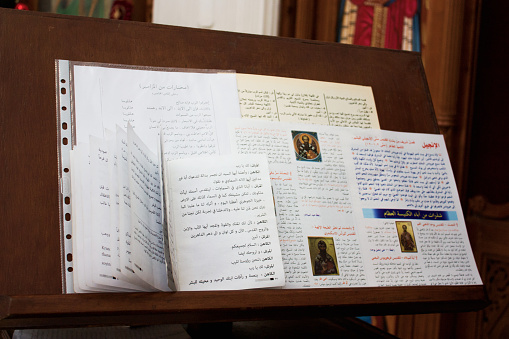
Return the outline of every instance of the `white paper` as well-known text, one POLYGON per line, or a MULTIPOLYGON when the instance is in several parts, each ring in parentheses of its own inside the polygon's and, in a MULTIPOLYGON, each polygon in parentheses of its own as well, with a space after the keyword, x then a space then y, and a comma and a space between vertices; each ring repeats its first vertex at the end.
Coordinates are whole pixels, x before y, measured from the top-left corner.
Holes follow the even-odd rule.
MULTIPOLYGON (((81 207, 75 211, 72 219, 73 225, 73 241, 74 251, 73 253, 76 266, 74 268, 75 272, 74 287, 75 291, 85 292, 100 291, 109 291, 112 289, 108 286, 94 281, 101 280, 99 276, 94 276, 93 269, 94 261, 92 257, 93 249, 93 245, 92 214, 85 211, 91 211, 92 202, 91 195, 91 180, 89 144, 87 143, 78 148, 74 148, 71 153, 72 164, 77 170, 71 171, 73 199, 73 206, 81 207)), ((101 279, 106 283, 110 280, 108 279, 101 279)))
POLYGON ((88 144, 84 144, 80 147, 74 149, 71 153, 72 164, 76 170, 71 172, 74 206, 89 207, 84 209, 76 207, 73 211, 73 244, 74 250, 73 254, 74 266, 74 291, 79 292, 110 291, 122 291, 133 290, 134 286, 126 285, 112 278, 110 267, 108 264, 110 258, 101 254, 108 254, 108 251, 102 250, 102 246, 106 247, 103 236, 101 241, 101 225, 94 223, 94 215, 85 211, 91 211, 93 204, 100 203, 99 197, 91 198, 92 193, 96 195, 100 193, 92 187, 93 170, 89 160, 90 158, 88 144))
POLYGON ((228 156, 185 159, 168 162, 167 178, 172 211, 170 223, 174 229, 176 246, 176 259, 179 271, 178 277, 180 290, 186 291, 199 290, 225 290, 270 287, 279 287, 284 285, 284 275, 278 238, 277 229, 266 157, 251 155, 234 157, 228 156))
POLYGON ((160 290, 168 290, 164 251, 162 225, 161 194, 158 157, 151 153, 135 133, 129 124, 127 131, 128 147, 128 170, 130 193, 131 228, 132 270, 147 283, 160 290))
POLYGON ((92 207, 91 232, 91 238, 92 278, 94 283, 105 285, 117 289, 138 290, 138 288, 119 279, 115 257, 116 253, 113 249, 116 244, 116 240, 112 232, 110 221, 111 217, 110 194, 110 186, 108 141, 92 137, 90 139, 90 194, 92 207))

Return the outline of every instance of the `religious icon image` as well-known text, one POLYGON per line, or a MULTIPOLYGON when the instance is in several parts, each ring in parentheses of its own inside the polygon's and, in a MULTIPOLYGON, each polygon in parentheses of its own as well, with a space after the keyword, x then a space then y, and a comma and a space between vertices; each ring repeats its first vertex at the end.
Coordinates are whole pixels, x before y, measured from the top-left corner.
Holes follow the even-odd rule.
POLYGON ((413 231, 412 223, 409 221, 396 221, 396 225, 398 234, 399 241, 401 248, 401 252, 417 252, 417 248, 413 231))
POLYGON ((313 276, 332 275, 339 275, 337 268, 337 262, 334 244, 334 241, 332 237, 308 237, 308 242, 313 270, 313 276))
POLYGON ((419 1, 415 0, 341 0, 340 11, 340 20, 342 23, 339 28, 340 42, 358 45, 415 51, 420 51, 420 18, 419 1))
POLYGON ((320 148, 316 132, 310 132, 292 131, 292 135, 295 153, 297 161, 307 161, 320 162, 322 161, 321 157, 320 148))

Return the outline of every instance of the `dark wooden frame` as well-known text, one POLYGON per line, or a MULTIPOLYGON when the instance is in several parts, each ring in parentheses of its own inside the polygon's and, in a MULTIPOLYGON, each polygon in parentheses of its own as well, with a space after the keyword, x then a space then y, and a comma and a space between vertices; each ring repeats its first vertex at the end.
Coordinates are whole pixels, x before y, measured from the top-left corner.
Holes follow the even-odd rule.
POLYGON ((192 292, 116 294, 62 294, 61 254, 58 169, 58 147, 56 110, 55 59, 151 66, 214 69, 232 69, 238 72, 292 77, 372 86, 381 127, 388 130, 439 133, 420 55, 415 53, 343 45, 332 43, 202 30, 134 22, 122 22, 0 9, 0 157, 2 164, 0 175, 1 190, 0 253, 0 328, 17 328, 124 324, 183 323, 332 315, 366 315, 466 311, 479 309, 487 304, 483 286, 448 286, 282 290, 258 290, 223 292, 192 292))

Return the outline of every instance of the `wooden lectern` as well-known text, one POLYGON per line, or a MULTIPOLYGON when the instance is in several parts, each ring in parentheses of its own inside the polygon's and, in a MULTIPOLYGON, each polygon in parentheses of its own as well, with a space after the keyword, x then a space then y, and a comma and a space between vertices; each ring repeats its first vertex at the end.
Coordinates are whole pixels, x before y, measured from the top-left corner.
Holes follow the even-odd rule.
POLYGON ((372 86, 381 127, 388 130, 429 133, 439 133, 420 55, 416 53, 369 48, 321 42, 156 25, 145 23, 116 21, 65 16, 0 9, 0 143, 2 167, 0 172, 1 194, 0 248, 0 328, 69 327, 88 325, 138 325, 164 323, 191 323, 303 317, 372 315, 468 311, 480 309, 487 304, 483 286, 443 286, 277 290, 259 290, 211 292, 63 294, 61 266, 67 255, 61 252, 61 235, 59 202, 57 121, 55 82, 55 59, 151 66, 208 69, 229 69, 244 73, 280 76, 372 86))

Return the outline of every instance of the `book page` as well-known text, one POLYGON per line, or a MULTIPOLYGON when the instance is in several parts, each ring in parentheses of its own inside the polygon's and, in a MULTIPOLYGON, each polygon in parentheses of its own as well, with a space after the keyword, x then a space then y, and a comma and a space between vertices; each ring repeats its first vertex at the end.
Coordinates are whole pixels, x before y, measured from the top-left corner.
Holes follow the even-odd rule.
POLYGON ((116 240, 112 231, 110 222, 111 206, 110 191, 109 160, 108 141, 90 136, 90 195, 92 207, 91 208, 91 240, 92 278, 94 283, 101 284, 112 287, 130 290, 139 290, 136 286, 127 283, 119 279, 118 272, 119 267, 115 258, 116 254, 114 247, 116 247, 116 240))
POLYGON ((120 279, 135 285, 141 290, 148 291, 152 291, 156 289, 140 278, 132 268, 132 241, 131 216, 130 183, 128 169, 128 147, 127 132, 117 126, 115 137, 115 164, 116 171, 113 180, 117 184, 109 184, 113 187, 117 187, 118 191, 118 205, 117 220, 111 223, 116 224, 118 228, 119 264, 121 274, 118 275, 120 279))
POLYGON ((166 278, 166 268, 164 252, 162 224, 161 194, 159 168, 159 162, 156 154, 152 153, 134 132, 133 128, 129 125, 127 130, 128 148, 128 172, 130 193, 131 229, 132 268, 138 276, 152 286, 160 290, 169 290, 166 278))
POLYGON ((120 259, 120 241, 119 214, 120 197, 119 193, 117 176, 118 166, 116 150, 116 134, 112 131, 108 130, 106 134, 107 160, 108 179, 109 199, 109 225, 111 237, 111 256, 113 270, 118 279, 122 280, 121 277, 122 276, 120 259))
POLYGON ((161 187, 162 215, 162 222, 163 240, 166 268, 166 275, 169 288, 173 290, 179 290, 178 279, 178 267, 176 259, 176 250, 174 229, 168 220, 171 220, 172 212, 170 208, 170 198, 168 195, 169 190, 168 189, 169 182, 166 180, 168 168, 165 166, 164 153, 164 146, 163 133, 160 133, 160 144, 158 153, 159 159, 159 169, 161 187))
POLYGON ((87 272, 86 267, 90 267, 89 261, 89 256, 84 256, 85 250, 91 246, 85 246, 85 228, 90 226, 89 219, 87 223, 87 215, 81 207, 90 205, 89 192, 90 187, 87 174, 90 173, 89 168, 89 145, 83 145, 70 151, 70 160, 71 166, 76 169, 71 172, 71 181, 73 205, 72 206, 72 231, 73 253, 73 290, 76 292, 86 292, 90 291, 94 288, 101 289, 100 285, 91 286, 87 285, 86 277, 91 275, 84 274, 87 272))
MULTIPOLYGON (((109 270, 96 259, 101 256, 97 251, 96 239, 100 237, 98 229, 93 226, 93 217, 92 213, 85 213, 82 211, 76 211, 76 218, 73 218, 73 228, 77 233, 73 233, 74 243, 77 255, 84 253, 88 255, 83 255, 78 259, 76 270, 77 282, 74 287, 76 291, 88 292, 97 291, 115 291, 115 287, 109 286, 112 279, 101 276, 99 270, 106 270, 109 276, 109 270), (94 271, 94 266, 98 267, 94 271)), ((90 152, 91 146, 88 142, 87 144, 82 144, 80 148, 75 148, 72 152, 73 165, 79 164, 79 173, 72 173, 73 189, 73 198, 79 206, 86 206, 88 211, 92 210, 93 206, 96 206, 97 198, 96 194, 92 188, 92 178, 93 174, 91 157, 90 152)))
POLYGON ((99 283, 98 278, 114 280, 112 261, 112 237, 110 227, 110 205, 109 186, 108 163, 108 149, 106 144, 100 139, 91 136, 90 141, 90 195, 92 207, 92 212, 91 227, 92 233, 91 237, 92 243, 92 259, 99 265, 94 265, 92 270, 95 283, 99 283))
POLYGON ((279 235, 286 277, 286 288, 368 286, 481 284, 472 254, 448 156, 442 136, 327 126, 247 121, 243 119, 232 121, 232 149, 241 154, 266 153, 268 157, 277 215, 279 235))
POLYGON ((74 291, 79 292, 108 291, 134 291, 137 287, 118 280, 114 268, 112 257, 109 221, 109 210, 107 206, 109 200, 108 191, 107 149, 102 141, 91 138, 90 146, 85 144, 75 148, 71 153, 72 163, 77 170, 72 172, 73 198, 77 207, 88 206, 86 214, 80 207, 75 209, 73 221, 73 246, 75 250, 75 268, 74 291), (102 222, 100 218, 106 218, 102 222))
POLYGON ((284 285, 284 275, 278 238, 276 221, 266 158, 258 155, 232 157, 228 156, 184 159, 167 162, 168 171, 165 171, 169 189, 168 195, 171 199, 170 206, 173 212, 169 221, 174 229, 178 267, 179 289, 184 291, 207 290, 226 290, 271 287, 279 287, 284 285))
POLYGON ((374 98, 371 87, 291 78, 245 74, 237 74, 237 81, 242 118, 262 119, 263 120, 327 125, 348 127, 371 128, 379 129, 379 125, 374 98))

